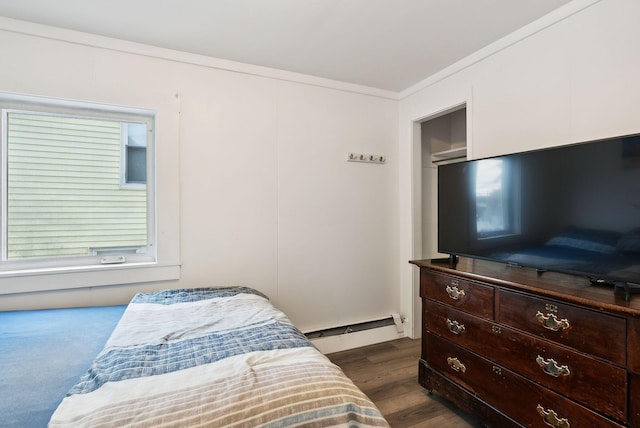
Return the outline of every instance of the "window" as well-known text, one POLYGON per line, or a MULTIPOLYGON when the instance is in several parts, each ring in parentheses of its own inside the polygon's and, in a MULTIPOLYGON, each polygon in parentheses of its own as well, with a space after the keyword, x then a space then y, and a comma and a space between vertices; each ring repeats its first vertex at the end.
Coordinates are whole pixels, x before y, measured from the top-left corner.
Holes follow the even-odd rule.
POLYGON ((475 180, 475 187, 476 234, 478 238, 486 238, 516 234, 518 205, 516 190, 518 181, 517 170, 502 159, 485 159, 477 163, 474 180, 475 180))
POLYGON ((147 128, 145 123, 139 123, 123 122, 121 125, 122 147, 121 174, 122 187, 143 187, 146 183, 146 162, 147 128))
POLYGON ((2 146, 1 250, 0 271, 58 268, 113 264, 155 262, 155 220, 153 187, 153 114, 147 110, 132 109, 28 97, 0 97, 2 146))

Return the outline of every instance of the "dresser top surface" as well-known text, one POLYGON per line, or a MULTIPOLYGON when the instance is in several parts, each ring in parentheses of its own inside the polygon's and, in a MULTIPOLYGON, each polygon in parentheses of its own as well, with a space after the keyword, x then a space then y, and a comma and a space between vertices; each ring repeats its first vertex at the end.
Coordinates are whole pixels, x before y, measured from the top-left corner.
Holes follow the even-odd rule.
POLYGON ((460 257, 458 262, 453 267, 447 262, 437 262, 430 260, 413 260, 409 262, 415 265, 437 271, 512 289, 533 292, 542 296, 558 298, 574 303, 612 312, 624 313, 640 317, 640 294, 632 295, 630 301, 626 301, 621 293, 614 293, 614 288, 609 285, 592 285, 589 278, 550 271, 539 272, 532 268, 513 266, 502 263, 483 260, 460 257))

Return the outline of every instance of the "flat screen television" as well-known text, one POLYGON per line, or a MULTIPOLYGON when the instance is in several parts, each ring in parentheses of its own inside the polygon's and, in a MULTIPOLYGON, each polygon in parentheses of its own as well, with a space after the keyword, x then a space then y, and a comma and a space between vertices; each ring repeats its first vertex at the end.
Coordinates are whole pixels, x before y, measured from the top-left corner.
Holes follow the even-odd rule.
POLYGON ((438 251, 453 256, 464 256, 501 262, 513 265, 586 276, 594 282, 628 286, 640 284, 640 134, 469 161, 438 165, 438 251))

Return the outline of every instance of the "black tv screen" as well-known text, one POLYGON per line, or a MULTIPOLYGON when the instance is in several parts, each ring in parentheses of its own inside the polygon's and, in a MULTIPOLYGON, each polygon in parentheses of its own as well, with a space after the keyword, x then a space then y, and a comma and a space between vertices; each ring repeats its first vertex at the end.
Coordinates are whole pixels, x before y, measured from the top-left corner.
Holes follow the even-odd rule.
POLYGON ((640 284, 640 134, 489 158, 442 165, 438 165, 438 251, 446 254, 491 260, 521 266, 587 276, 597 282, 640 284))

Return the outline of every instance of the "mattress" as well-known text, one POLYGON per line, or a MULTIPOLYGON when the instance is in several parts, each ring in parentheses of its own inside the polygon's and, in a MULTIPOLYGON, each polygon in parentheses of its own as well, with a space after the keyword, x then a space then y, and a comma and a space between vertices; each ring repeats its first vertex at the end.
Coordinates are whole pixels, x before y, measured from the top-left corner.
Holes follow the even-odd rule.
POLYGON ((124 426, 167 427, 171 426, 244 427, 334 426, 364 427, 389 426, 373 403, 290 322, 284 313, 275 308, 266 297, 253 289, 238 287, 169 290, 135 295, 111 336, 86 373, 69 392, 51 417, 49 427, 91 427, 124 426))

